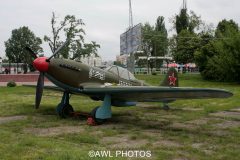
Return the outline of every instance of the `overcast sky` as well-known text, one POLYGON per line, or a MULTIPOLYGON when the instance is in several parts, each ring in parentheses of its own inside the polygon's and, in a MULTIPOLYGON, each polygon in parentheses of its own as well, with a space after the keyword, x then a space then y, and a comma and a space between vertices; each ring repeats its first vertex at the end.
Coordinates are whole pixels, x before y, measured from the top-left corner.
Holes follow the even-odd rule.
MULTIPOLYGON (((120 41, 120 34, 124 32, 129 25, 128 14, 128 0, 37 0, 39 1, 31 0, 8 0, 4 1, 2 0, 0 7, 0 55, 2 58, 5 54, 5 50, 4 41, 10 38, 12 30, 23 26, 28 26, 38 37, 43 38, 44 35, 51 35, 51 30, 50 21, 53 10, 59 18, 59 20, 63 19, 65 15, 70 14, 82 19, 86 25, 85 28, 87 41, 95 41, 102 46, 99 53, 104 60, 114 60, 117 54, 119 56, 120 49, 119 45, 120 41)), ((240 0, 188 0, 187 3, 188 9, 193 11, 202 17, 203 20, 208 23, 212 23, 216 26, 219 21, 225 18, 234 20, 240 24, 240 0)), ((149 22, 151 25, 155 24, 156 18, 159 16, 164 16, 165 18, 167 29, 170 29, 172 25, 169 23, 169 19, 180 10, 182 4, 182 0, 132 0, 133 18, 134 24, 149 22)), ((50 50, 48 45, 44 42, 42 46, 44 50, 44 55, 49 56, 50 54, 50 50)))

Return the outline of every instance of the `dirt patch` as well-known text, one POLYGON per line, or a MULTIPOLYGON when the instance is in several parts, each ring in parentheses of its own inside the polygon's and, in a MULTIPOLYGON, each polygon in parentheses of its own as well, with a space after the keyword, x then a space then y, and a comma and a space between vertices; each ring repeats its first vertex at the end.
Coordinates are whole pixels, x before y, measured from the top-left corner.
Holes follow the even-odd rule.
POLYGON ((147 136, 154 137, 163 138, 161 131, 162 130, 152 130, 148 129, 150 130, 144 130, 140 132, 147 136))
POLYGON ((202 143, 193 143, 192 146, 192 148, 200 150, 204 152, 206 153, 204 154, 211 155, 212 154, 214 149, 216 149, 216 147, 214 146, 208 145, 210 144, 202 143))
POLYGON ((172 160, 190 160, 187 158, 175 158, 172 160))
POLYGON ((151 107, 159 107, 159 108, 161 107, 157 104, 141 103, 137 103, 137 106, 140 107, 146 108, 151 107))
POLYGON ((160 114, 158 113, 144 113, 144 116, 147 117, 156 117, 154 118, 159 117, 160 117, 160 114))
POLYGON ((102 125, 93 126, 98 130, 101 129, 111 129, 109 130, 116 129, 120 129, 124 128, 124 126, 119 124, 114 124, 115 121, 111 121, 102 125))
POLYGON ((233 128, 240 127, 240 121, 224 121, 224 122, 216 124, 214 126, 219 129, 224 129, 233 128))
POLYGON ((186 108, 182 108, 182 110, 189 111, 203 111, 203 108, 196 108, 184 107, 186 108))
POLYGON ((175 119, 178 120, 183 118, 181 116, 173 115, 163 115, 165 116, 161 116, 161 118, 170 119, 175 119))
POLYGON ((192 146, 192 148, 199 149, 200 149, 205 145, 202 143, 193 143, 192 146))
POLYGON ((156 147, 163 147, 161 146, 165 147, 174 148, 178 148, 182 146, 178 143, 173 141, 167 140, 163 140, 165 139, 158 141, 153 143, 153 146, 156 147))
POLYGON ((240 112, 225 111, 222 112, 212 113, 209 115, 223 118, 231 118, 240 119, 240 112))
POLYGON ((84 129, 76 126, 63 126, 61 127, 42 128, 28 128, 24 129, 24 132, 27 133, 34 134, 34 135, 46 137, 47 136, 54 136, 64 134, 75 133, 79 133, 84 131, 84 129))
POLYGON ((0 117, 0 124, 2 124, 14 121, 22 120, 27 119, 27 116, 11 116, 7 117, 0 117))
POLYGON ((207 133, 210 134, 213 136, 225 137, 230 135, 230 132, 225 130, 219 129, 218 130, 210 131, 207 133))
POLYGON ((187 123, 197 125, 204 125, 208 123, 208 122, 212 120, 209 118, 200 118, 202 119, 197 119, 185 122, 187 123))
POLYGON ((170 125, 169 126, 170 129, 177 130, 183 130, 192 131, 197 129, 199 127, 197 125, 184 123, 180 123, 176 122, 177 123, 174 123, 170 125))
POLYGON ((240 112, 240 108, 236 108, 234 109, 229 110, 235 112, 240 112))
POLYGON ((101 137, 105 134, 104 133, 103 131, 95 131, 91 133, 91 135, 99 137, 101 137))
POLYGON ((108 144, 109 147, 113 149, 132 149, 139 148, 147 144, 148 142, 147 140, 143 139, 137 139, 133 140, 131 139, 126 135, 122 135, 122 136, 106 137, 102 138, 102 143, 108 144))

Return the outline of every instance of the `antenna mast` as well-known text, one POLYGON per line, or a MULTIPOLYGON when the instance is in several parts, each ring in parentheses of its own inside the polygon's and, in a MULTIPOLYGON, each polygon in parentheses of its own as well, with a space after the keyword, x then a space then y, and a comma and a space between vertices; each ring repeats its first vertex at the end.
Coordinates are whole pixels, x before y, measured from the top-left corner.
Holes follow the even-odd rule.
POLYGON ((183 9, 187 9, 187 0, 183 0, 183 9))
POLYGON ((129 0, 129 28, 132 28, 133 26, 133 21, 132 8, 131 0, 129 0))

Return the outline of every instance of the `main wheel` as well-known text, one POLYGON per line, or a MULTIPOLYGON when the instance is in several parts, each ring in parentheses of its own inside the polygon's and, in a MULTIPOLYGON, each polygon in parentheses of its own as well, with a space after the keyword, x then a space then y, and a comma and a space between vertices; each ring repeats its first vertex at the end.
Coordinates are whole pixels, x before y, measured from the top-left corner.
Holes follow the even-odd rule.
POLYGON ((90 112, 92 113, 90 113, 95 122, 95 123, 100 124, 104 123, 106 120, 102 119, 96 118, 96 111, 98 110, 99 106, 95 108, 90 112))
POLYGON ((58 114, 61 118, 65 118, 70 117, 70 115, 73 111, 74 113, 73 107, 69 104, 64 104, 60 103, 57 108, 57 112, 58 114))

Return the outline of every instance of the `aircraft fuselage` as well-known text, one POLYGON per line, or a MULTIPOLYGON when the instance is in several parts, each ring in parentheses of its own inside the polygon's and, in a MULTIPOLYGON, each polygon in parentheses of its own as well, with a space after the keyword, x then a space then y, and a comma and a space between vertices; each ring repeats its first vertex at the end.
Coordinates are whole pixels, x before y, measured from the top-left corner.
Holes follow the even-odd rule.
POLYGON ((69 86, 75 88, 80 88, 87 84, 90 85, 107 85, 111 84, 111 85, 132 86, 140 86, 145 85, 144 83, 138 80, 130 80, 124 79, 115 74, 108 71, 106 71, 96 67, 91 67, 83 63, 71 60, 63 59, 59 59, 55 58, 50 61, 48 70, 46 75, 55 85, 59 86, 58 82, 59 82, 67 86, 69 86))

